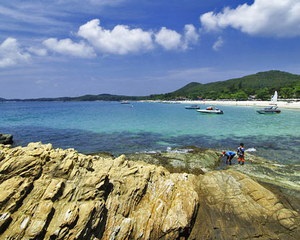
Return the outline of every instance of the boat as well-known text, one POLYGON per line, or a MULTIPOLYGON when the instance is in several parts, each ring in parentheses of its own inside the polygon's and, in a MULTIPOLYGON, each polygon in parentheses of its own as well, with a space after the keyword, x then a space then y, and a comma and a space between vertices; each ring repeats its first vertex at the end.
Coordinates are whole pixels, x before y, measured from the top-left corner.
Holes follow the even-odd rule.
POLYGON ((276 105, 277 103, 278 95, 277 91, 275 91, 273 96, 271 97, 271 101, 270 105, 273 105, 271 104, 276 105))
POLYGON ((224 112, 218 108, 216 107, 210 106, 205 109, 201 109, 197 110, 198 112, 203 113, 218 114, 223 114, 224 112))
POLYGON ((192 105, 188 106, 185 106, 185 109, 200 109, 200 106, 196 105, 192 105))
POLYGON ((273 96, 271 98, 270 106, 264 108, 256 111, 261 114, 272 114, 277 113, 277 114, 281 112, 281 111, 282 110, 278 109, 277 104, 278 95, 277 91, 275 91, 273 96))
POLYGON ((277 106, 268 106, 270 107, 266 107, 262 109, 256 111, 260 114, 272 114, 276 113, 277 114, 281 112, 280 108, 279 110, 277 106))
POLYGON ((130 102, 125 100, 124 100, 119 103, 123 104, 130 104, 130 102))

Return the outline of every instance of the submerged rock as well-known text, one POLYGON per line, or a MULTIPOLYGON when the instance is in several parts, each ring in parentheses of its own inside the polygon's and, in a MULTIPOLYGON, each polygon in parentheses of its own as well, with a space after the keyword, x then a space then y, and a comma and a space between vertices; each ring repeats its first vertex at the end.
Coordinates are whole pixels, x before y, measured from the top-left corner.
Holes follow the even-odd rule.
POLYGON ((132 160, 137 161, 141 161, 146 162, 152 164, 163 166, 171 172, 185 172, 194 174, 198 175, 215 169, 219 164, 220 160, 219 158, 220 154, 213 150, 208 149, 204 149, 193 147, 187 147, 189 148, 177 149, 169 150, 165 152, 149 153, 141 153, 126 155, 132 160))
POLYGON ((0 133, 0 144, 6 144, 4 145, 9 144, 13 144, 13 136, 10 134, 4 134, 0 133))
POLYGON ((133 162, 123 155, 116 158, 112 156, 83 155, 72 149, 54 149, 51 144, 32 143, 25 147, 10 148, 4 145, 0 146, 0 239, 7 239, 254 239, 299 239, 299 212, 277 195, 246 175, 235 170, 211 171, 217 160, 217 153, 209 152, 207 156, 203 151, 188 157, 169 155, 162 159, 167 162, 172 158, 171 165, 166 164, 176 170, 175 166, 181 168, 180 162, 186 161, 185 168, 190 171, 194 165, 202 169, 201 174, 179 173, 179 170, 171 173, 165 167, 148 164, 135 158, 133 162))

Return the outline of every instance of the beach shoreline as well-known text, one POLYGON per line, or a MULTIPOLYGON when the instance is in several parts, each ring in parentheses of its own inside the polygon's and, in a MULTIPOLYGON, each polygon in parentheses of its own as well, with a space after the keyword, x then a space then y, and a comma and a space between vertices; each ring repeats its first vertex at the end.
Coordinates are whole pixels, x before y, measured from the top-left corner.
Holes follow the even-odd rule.
MULTIPOLYGON (((170 102, 185 104, 198 104, 205 105, 224 106, 238 106, 261 107, 259 108, 264 107, 275 105, 275 104, 270 101, 240 101, 220 100, 186 100, 184 101, 172 101, 170 102)), ((278 108, 291 109, 296 109, 300 110, 300 101, 287 102, 285 101, 277 101, 276 104, 278 108)))

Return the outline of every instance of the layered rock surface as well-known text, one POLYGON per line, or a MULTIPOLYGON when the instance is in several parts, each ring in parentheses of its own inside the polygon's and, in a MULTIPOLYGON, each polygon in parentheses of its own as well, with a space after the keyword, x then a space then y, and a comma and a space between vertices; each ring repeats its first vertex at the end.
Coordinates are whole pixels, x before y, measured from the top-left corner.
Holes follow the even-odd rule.
MULTIPOLYGON (((275 194, 244 174, 232 169, 224 171, 209 171, 207 165, 198 164, 201 170, 199 175, 184 173, 171 173, 164 167, 153 165, 140 161, 130 161, 123 155, 117 158, 97 155, 83 155, 72 149, 54 149, 51 144, 32 143, 25 147, 10 148, 2 145, 0 149, 0 239, 254 239, 299 239, 299 211, 292 206, 287 204, 275 194)), ((197 162, 197 158, 193 158, 192 165, 197 162)), ((214 166, 213 161, 209 166, 214 166)), ((209 156, 215 155, 210 152, 209 156)))

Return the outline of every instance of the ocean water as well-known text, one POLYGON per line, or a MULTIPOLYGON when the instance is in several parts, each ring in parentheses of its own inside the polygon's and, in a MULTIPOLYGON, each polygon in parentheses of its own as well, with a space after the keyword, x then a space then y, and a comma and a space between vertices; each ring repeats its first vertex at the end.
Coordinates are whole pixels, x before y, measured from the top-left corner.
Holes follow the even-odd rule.
MULTIPOLYGON (((117 102, 106 102, 99 101, 95 102, 0 102, 0 133, 13 133, 15 145, 25 146, 30 142, 52 143, 54 147, 67 148, 73 148, 83 153, 108 152, 115 154, 151 151, 163 151, 169 148, 192 146, 229 150, 236 150, 240 142, 244 143, 246 149, 254 148, 257 155, 286 164, 299 163, 300 149, 300 110, 281 109, 282 114, 264 115, 256 113, 257 107, 217 106, 224 111, 224 115, 209 115, 200 113, 195 110, 185 110, 185 104, 175 104, 140 102, 132 102, 128 104, 121 104, 117 102)), ((200 107, 205 108, 205 104, 200 107)))

